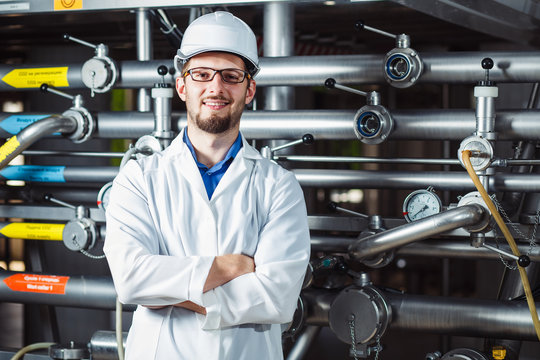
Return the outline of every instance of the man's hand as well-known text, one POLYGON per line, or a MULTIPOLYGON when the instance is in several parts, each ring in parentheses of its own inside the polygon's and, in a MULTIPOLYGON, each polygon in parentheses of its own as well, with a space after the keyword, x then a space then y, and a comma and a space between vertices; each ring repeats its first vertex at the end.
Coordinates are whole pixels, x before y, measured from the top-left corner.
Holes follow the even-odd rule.
POLYGON ((224 284, 242 275, 256 271, 255 270, 255 264, 253 258, 240 254, 225 254, 227 255, 216 256, 210 270, 202 291, 206 292, 224 284))

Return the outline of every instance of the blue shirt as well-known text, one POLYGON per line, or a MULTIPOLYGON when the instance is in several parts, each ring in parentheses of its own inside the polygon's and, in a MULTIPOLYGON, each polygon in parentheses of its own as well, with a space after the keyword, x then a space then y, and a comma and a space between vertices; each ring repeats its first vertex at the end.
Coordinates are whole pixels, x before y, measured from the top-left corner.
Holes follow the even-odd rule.
POLYGON ((203 164, 198 162, 195 151, 187 135, 187 131, 185 131, 183 139, 190 151, 197 165, 203 180, 209 200, 210 200, 221 179, 222 178, 232 162, 234 158, 242 147, 243 146, 240 134, 230 148, 224 159, 210 168, 203 164))

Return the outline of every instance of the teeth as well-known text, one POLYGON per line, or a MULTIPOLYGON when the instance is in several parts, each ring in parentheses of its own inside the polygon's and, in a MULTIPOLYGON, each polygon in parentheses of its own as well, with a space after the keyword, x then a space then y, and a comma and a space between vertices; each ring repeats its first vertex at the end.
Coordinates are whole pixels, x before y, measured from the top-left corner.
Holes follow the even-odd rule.
POLYGON ((222 106, 226 104, 227 103, 217 102, 206 102, 206 105, 211 106, 222 106))

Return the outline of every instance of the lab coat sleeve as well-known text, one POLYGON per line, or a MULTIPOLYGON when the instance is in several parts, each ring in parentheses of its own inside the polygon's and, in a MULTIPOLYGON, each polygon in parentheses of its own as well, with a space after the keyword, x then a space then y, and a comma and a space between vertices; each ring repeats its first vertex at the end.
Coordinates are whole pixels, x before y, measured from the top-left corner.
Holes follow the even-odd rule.
POLYGON ((213 329, 249 323, 262 324, 277 324, 290 322, 295 310, 310 256, 310 240, 305 203, 302 190, 292 173, 288 172, 275 183, 271 194, 272 202, 266 223, 260 228, 258 245, 254 257, 256 272, 243 275, 223 285, 203 294, 203 304, 206 308, 207 316, 198 315, 202 329, 213 329))
POLYGON ((159 236, 148 206, 146 185, 140 165, 134 161, 130 161, 122 170, 114 181, 106 214, 106 222, 107 230, 104 248, 119 299, 123 303, 160 306, 173 304, 188 300, 198 304, 203 303, 201 298, 204 284, 214 258, 213 256, 187 256, 183 257, 163 255, 159 255, 159 236))

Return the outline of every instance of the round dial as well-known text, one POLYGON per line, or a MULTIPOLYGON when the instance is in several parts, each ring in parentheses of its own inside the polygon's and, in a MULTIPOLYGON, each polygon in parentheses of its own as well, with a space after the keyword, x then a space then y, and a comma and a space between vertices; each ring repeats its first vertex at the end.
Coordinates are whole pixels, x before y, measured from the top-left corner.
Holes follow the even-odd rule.
POLYGON ((442 205, 441 201, 437 195, 431 191, 427 190, 416 190, 407 196, 403 205, 403 214, 406 220, 409 222, 415 221, 438 213, 442 211, 442 205))
POLYGON ((114 183, 110 182, 106 184, 105 184, 100 190, 97 197, 97 204, 99 208, 105 211, 108 205, 110 193, 113 184, 114 183))

